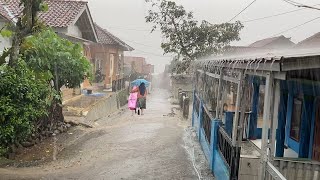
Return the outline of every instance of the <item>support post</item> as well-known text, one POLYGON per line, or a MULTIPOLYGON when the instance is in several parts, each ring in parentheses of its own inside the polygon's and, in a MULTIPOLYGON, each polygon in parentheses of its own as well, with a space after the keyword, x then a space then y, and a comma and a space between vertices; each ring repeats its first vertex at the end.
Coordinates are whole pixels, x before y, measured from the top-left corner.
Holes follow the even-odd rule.
POLYGON ((242 140, 243 136, 244 123, 246 111, 248 104, 248 98, 246 96, 248 93, 249 88, 246 81, 246 77, 243 78, 244 81, 242 83, 242 88, 243 90, 241 94, 241 101, 240 116, 239 131, 238 135, 239 135, 238 143, 238 147, 242 146, 241 145, 242 140))
POLYGON ((219 84, 217 97, 216 110, 216 117, 214 118, 219 119, 220 117, 220 110, 223 105, 221 100, 222 94, 222 88, 223 72, 223 68, 221 68, 220 73, 219 84))
POLYGON ((261 166, 260 164, 259 178, 260 180, 264 180, 265 178, 265 172, 268 159, 267 152, 268 154, 268 139, 269 123, 268 123, 270 119, 270 96, 272 93, 272 83, 273 79, 271 74, 267 72, 266 79, 265 93, 264 100, 264 106, 263 119, 262 136, 261 155, 260 160, 261 166))
POLYGON ((271 134, 271 150, 269 154, 269 159, 273 160, 275 152, 275 145, 276 133, 278 126, 278 116, 280 100, 280 80, 275 80, 274 94, 273 109, 272 125, 271 134))
POLYGON ((243 72, 240 72, 238 78, 239 78, 238 82, 237 93, 236 105, 235 114, 233 122, 232 140, 232 145, 235 146, 236 146, 237 138, 238 127, 239 115, 240 99, 242 91, 241 87, 242 87, 243 76, 243 72))

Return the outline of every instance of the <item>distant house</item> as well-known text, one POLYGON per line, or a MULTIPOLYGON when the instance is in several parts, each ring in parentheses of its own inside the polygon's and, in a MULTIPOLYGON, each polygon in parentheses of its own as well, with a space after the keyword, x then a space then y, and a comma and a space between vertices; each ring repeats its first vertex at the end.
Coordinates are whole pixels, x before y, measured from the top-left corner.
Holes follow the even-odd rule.
POLYGON ((284 49, 293 47, 296 44, 289 40, 291 39, 286 37, 282 35, 281 36, 269 38, 263 39, 255 42, 249 45, 248 47, 252 48, 256 48, 273 49, 284 49))
POLYGON ((143 69, 146 64, 147 64, 145 58, 143 57, 126 56, 125 56, 124 58, 124 62, 127 66, 131 67, 131 70, 138 73, 143 74, 143 69))
POLYGON ((320 32, 317 33, 310 37, 305 39, 306 40, 303 40, 296 45, 295 47, 298 48, 319 48, 320 46, 320 32))
POLYGON ((124 77, 124 51, 130 51, 134 50, 133 48, 115 36, 105 29, 96 24, 94 24, 97 33, 98 39, 98 43, 94 43, 90 45, 90 49, 92 56, 91 62, 94 64, 94 68, 95 72, 99 71, 105 76, 104 81, 104 87, 111 87, 113 81, 120 79, 124 77))
POLYGON ((227 48, 224 54, 227 55, 231 55, 259 53, 268 52, 271 50, 287 49, 292 48, 295 44, 288 38, 282 35, 281 36, 263 39, 257 41, 247 46, 231 46, 227 48))
POLYGON ((147 63, 144 57, 137 57, 129 56, 125 56, 124 61, 127 68, 127 72, 131 72, 129 74, 129 76, 134 74, 137 75, 143 76, 148 79, 151 80, 151 76, 154 72, 154 65, 150 64, 147 63))

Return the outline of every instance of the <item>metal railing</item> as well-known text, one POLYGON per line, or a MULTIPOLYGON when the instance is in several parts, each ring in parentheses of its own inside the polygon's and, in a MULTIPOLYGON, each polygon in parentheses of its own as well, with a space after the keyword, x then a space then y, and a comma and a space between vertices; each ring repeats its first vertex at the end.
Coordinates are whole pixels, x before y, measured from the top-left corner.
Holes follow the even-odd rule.
POLYGON ((121 79, 113 80, 112 83, 112 92, 115 92, 123 90, 125 87, 125 79, 123 78, 121 79))
POLYGON ((195 105, 194 108, 195 106, 196 115, 198 116, 199 115, 200 101, 199 96, 198 98, 197 94, 194 100, 195 101, 195 105))
POLYGON ((315 161, 303 159, 283 158, 276 158, 273 160, 273 164, 286 179, 291 180, 316 180, 320 179, 320 163, 315 161))
POLYGON ((218 149, 229 170, 230 175, 230 179, 238 179, 239 167, 240 157, 241 147, 234 146, 233 147, 231 138, 229 137, 224 128, 220 126, 219 128, 218 135, 218 149))
POLYGON ((204 130, 206 138, 209 143, 211 143, 211 120, 210 116, 209 116, 207 111, 203 111, 202 115, 203 117, 203 121, 202 126, 204 130))
POLYGON ((279 172, 277 168, 273 166, 270 162, 267 162, 266 170, 265 179, 266 180, 286 180, 286 178, 279 172))

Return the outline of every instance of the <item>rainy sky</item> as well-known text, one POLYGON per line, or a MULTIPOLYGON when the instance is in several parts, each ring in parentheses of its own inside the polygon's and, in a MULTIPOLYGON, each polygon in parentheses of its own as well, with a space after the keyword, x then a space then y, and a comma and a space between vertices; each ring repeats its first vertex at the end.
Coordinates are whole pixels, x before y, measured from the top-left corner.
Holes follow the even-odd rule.
MULTIPOLYGON (((172 57, 168 55, 164 55, 160 45, 162 38, 159 32, 150 33, 151 25, 146 23, 144 18, 147 14, 148 8, 144 0, 88 0, 91 13, 95 21, 101 26, 120 38, 128 44, 136 49, 132 52, 126 52, 125 55, 134 56, 141 56, 146 58, 147 62, 154 64, 156 73, 162 72, 165 65, 169 63, 172 57)), ((256 0, 253 4, 235 19, 242 21, 245 26, 241 33, 241 41, 232 43, 232 45, 247 45, 257 40, 274 36, 280 33, 287 37, 291 37, 292 41, 296 43, 320 31, 320 10, 306 9, 296 7, 282 0, 256 0), (301 10, 279 16, 249 22, 245 22, 251 20, 295 10, 300 9, 301 10), (296 26, 300 27, 294 28, 296 26)), ((212 23, 220 23, 228 21, 254 0, 176 0, 177 3, 182 5, 189 11, 193 11, 197 20, 206 20, 212 23)), ((318 7, 320 8, 320 0, 295 0, 297 2, 318 7)))

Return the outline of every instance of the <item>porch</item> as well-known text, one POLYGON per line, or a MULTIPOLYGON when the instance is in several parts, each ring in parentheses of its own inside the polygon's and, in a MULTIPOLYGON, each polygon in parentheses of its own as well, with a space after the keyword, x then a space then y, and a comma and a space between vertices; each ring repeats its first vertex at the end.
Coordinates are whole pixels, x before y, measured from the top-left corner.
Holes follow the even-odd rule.
POLYGON ((320 72, 320 53, 315 52, 302 55, 298 53, 279 56, 261 56, 261 58, 222 59, 204 60, 197 63, 195 75, 192 121, 204 151, 207 157, 213 172, 218 179, 266 179, 270 178, 277 179, 320 179, 319 169, 320 147, 320 117, 319 99, 320 93, 320 75, 316 72, 320 72), (291 173, 291 169, 295 169, 295 173, 291 173))

